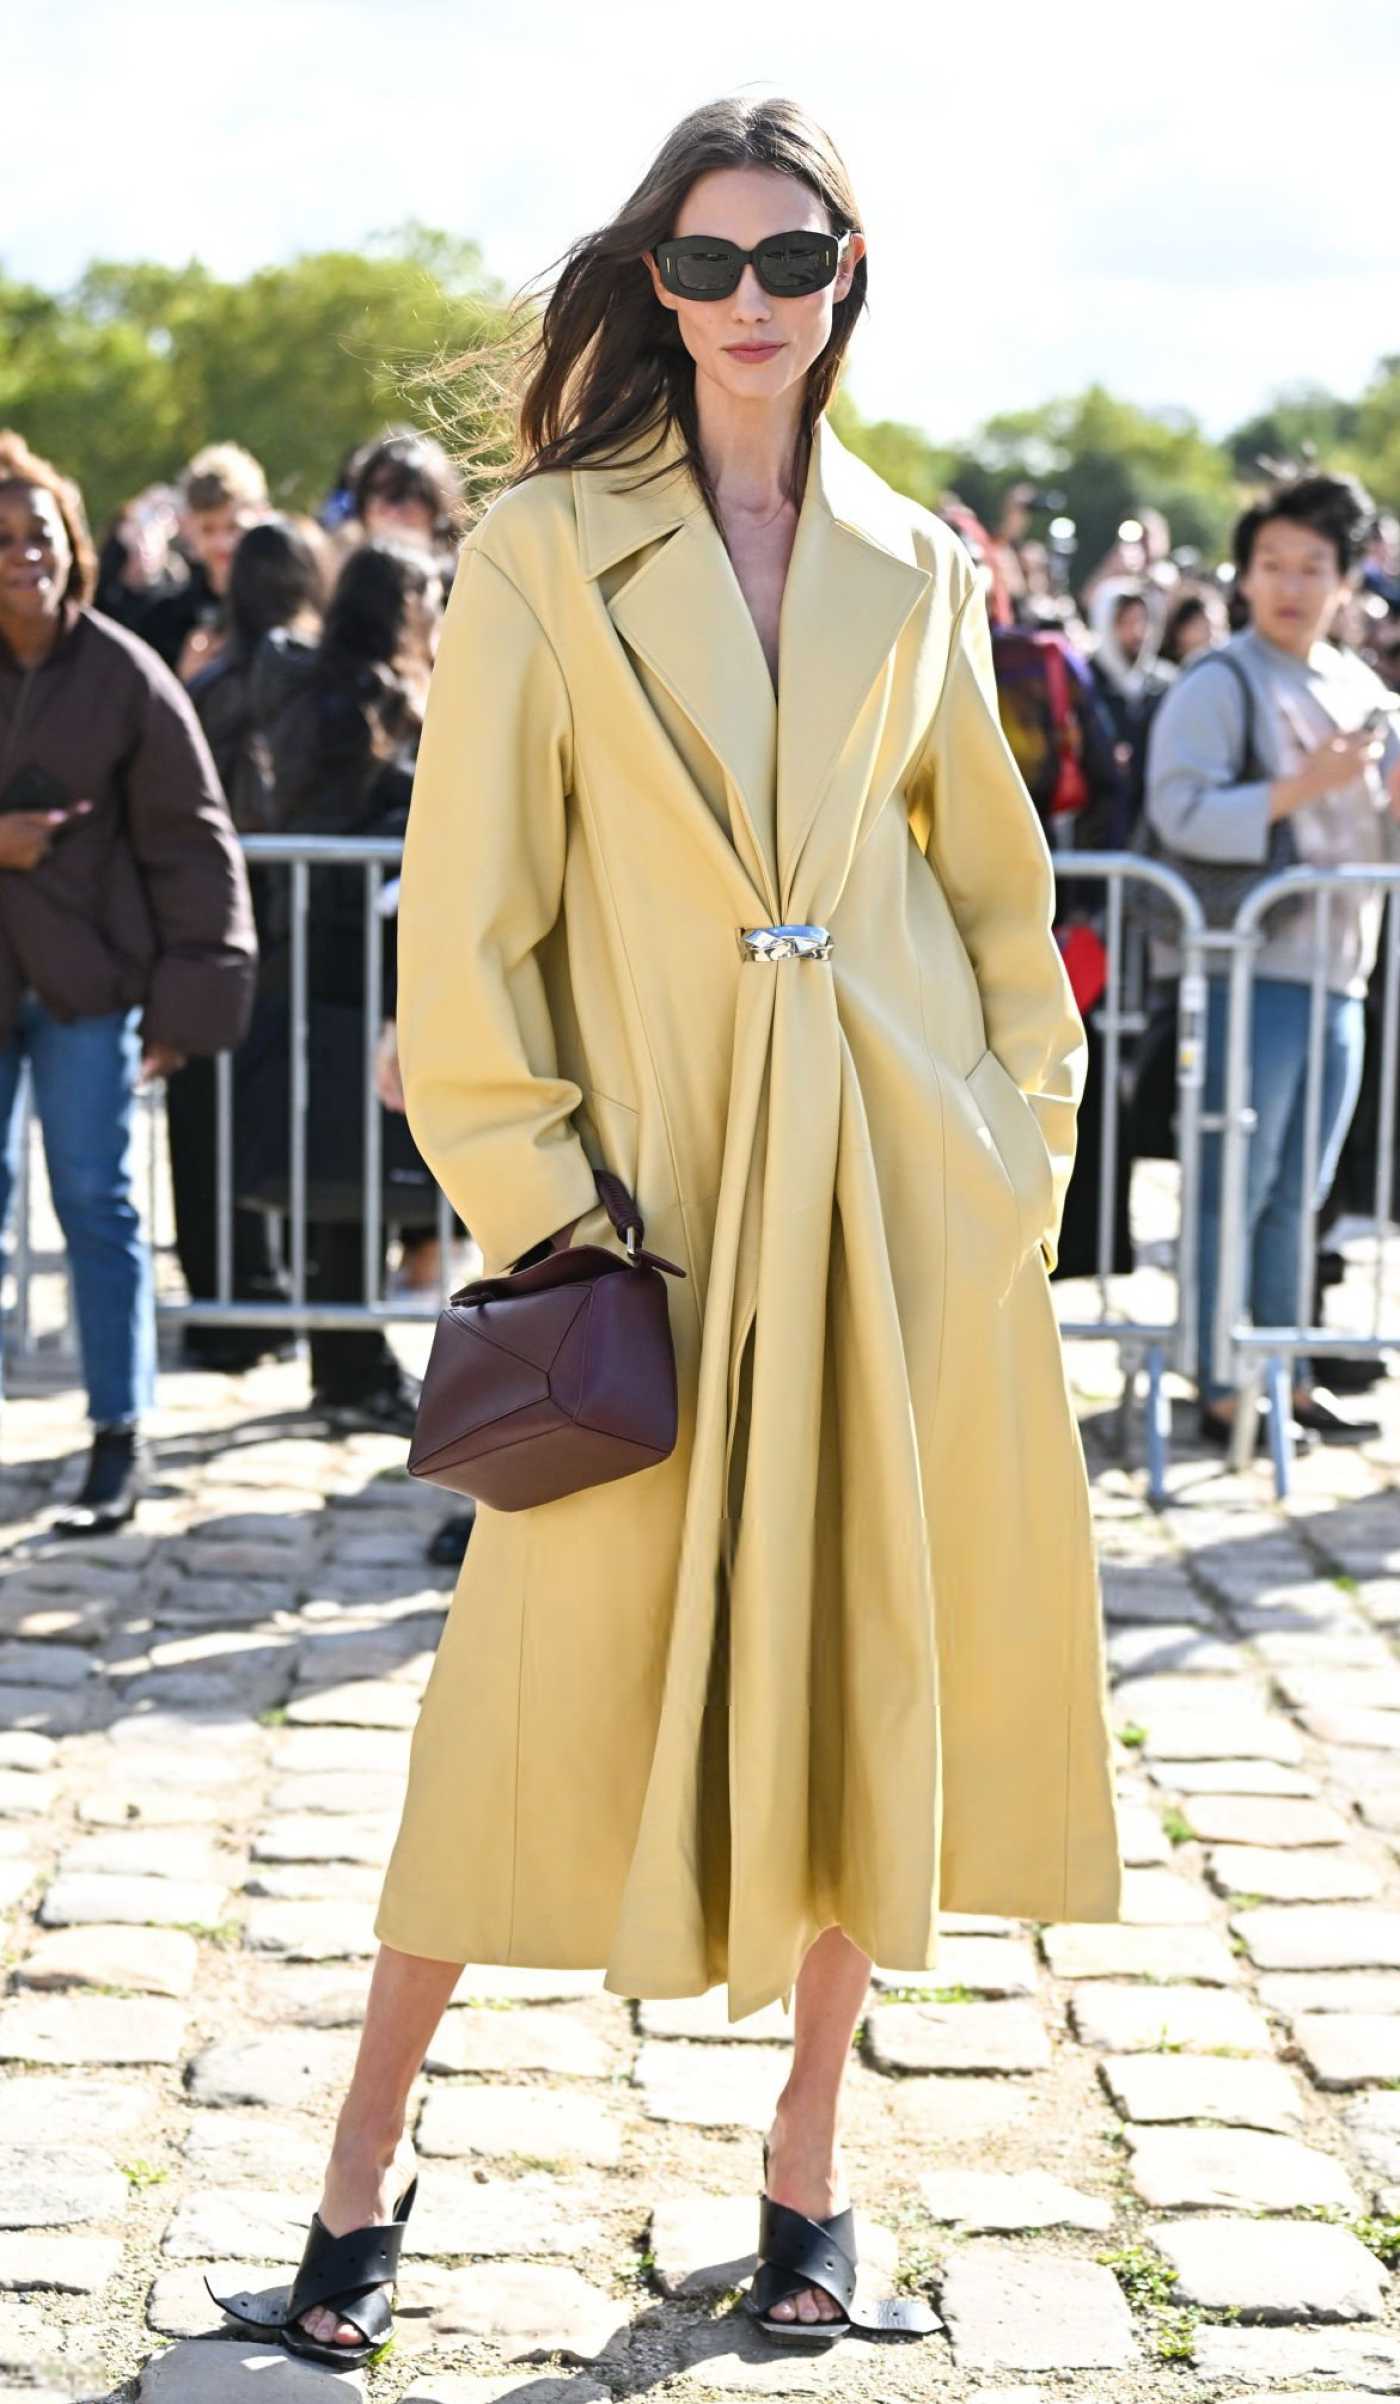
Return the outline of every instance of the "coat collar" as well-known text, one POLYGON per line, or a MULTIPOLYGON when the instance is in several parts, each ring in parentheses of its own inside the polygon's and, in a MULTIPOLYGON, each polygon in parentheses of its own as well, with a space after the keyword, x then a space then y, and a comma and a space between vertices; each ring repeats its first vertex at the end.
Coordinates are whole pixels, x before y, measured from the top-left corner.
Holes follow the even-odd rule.
POLYGON ((664 472, 631 492, 626 482, 647 470, 631 452, 626 466, 573 472, 581 564, 589 577, 659 544, 607 605, 619 634, 660 679, 722 763, 738 798, 732 835, 752 881, 775 918, 803 916, 801 867, 805 842, 854 725, 908 618, 931 584, 931 575, 910 556, 909 507, 846 449, 823 417, 817 425, 783 600, 777 698, 758 636, 723 541, 683 460, 679 430, 670 429, 650 465, 664 472))

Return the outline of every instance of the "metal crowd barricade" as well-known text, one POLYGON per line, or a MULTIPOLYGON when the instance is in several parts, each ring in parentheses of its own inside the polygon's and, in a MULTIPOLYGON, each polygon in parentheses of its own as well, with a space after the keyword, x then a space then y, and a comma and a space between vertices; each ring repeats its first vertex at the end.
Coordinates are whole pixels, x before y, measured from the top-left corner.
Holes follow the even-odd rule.
POLYGON ((1214 1374, 1241 1389, 1232 1460, 1242 1468, 1253 1454, 1260 1384, 1267 1393, 1270 1450, 1279 1498, 1290 1491, 1293 1362, 1300 1356, 1372 1357, 1400 1342, 1400 1327, 1384 1332, 1386 1239, 1397 1231, 1392 1211, 1398 1036, 1400 1032, 1400 864, 1321 869, 1298 866, 1269 877, 1245 896, 1231 935, 1220 1225, 1220 1273, 1213 1336, 1214 1374), (1388 895, 1382 951, 1381 1023, 1370 1333, 1312 1325, 1327 990, 1328 941, 1333 896, 1358 889, 1388 895), (1293 1324, 1271 1328, 1247 1320, 1251 1238, 1248 1205, 1249 1146, 1257 1126, 1251 1103, 1251 1028, 1254 988, 1267 915, 1281 904, 1312 900, 1310 1007, 1304 1107, 1303 1200, 1299 1226, 1293 1324))
MULTIPOLYGON (((375 1054, 383 1017, 385 920, 380 906, 387 876, 398 867, 402 848, 395 839, 259 836, 243 843, 250 868, 284 874, 289 893, 289 1184, 285 1252, 290 1293, 285 1301, 251 1301, 234 1295, 233 1216, 237 1191, 233 1061, 227 1053, 216 1061, 214 1142, 216 1171, 215 1292, 211 1298, 159 1301, 159 1316, 169 1324, 305 1330, 354 1328, 422 1318, 423 1302, 409 1308, 384 1293, 380 1107, 374 1085, 375 1054), (361 1067, 364 1099, 362 1296, 335 1302, 307 1299, 307 1130, 311 1001, 308 983, 309 926, 316 874, 329 868, 359 868, 364 880, 364 1013, 361 1067)), ((1137 854, 1057 853, 1056 872, 1065 882, 1102 887, 1107 964, 1106 990, 1091 1014, 1102 1041, 1103 1110, 1096 1186, 1096 1317, 1061 1320, 1065 1337, 1112 1341, 1125 1368, 1119 1439, 1125 1456, 1130 1450, 1139 1376, 1146 1371, 1145 1448, 1149 1487, 1155 1500, 1164 1496, 1170 1414, 1163 1380, 1168 1367, 1190 1376, 1195 1366, 1196 1268, 1204 1066, 1205 959, 1212 942, 1194 893, 1174 871, 1137 854), (1142 1030, 1140 932, 1126 905, 1133 887, 1153 887, 1175 912, 1182 965, 1176 1070, 1179 1195, 1174 1312, 1153 1318, 1135 1318, 1117 1308, 1114 1242, 1126 1044, 1142 1030)), ((22 1354, 29 1341, 27 1145, 22 1154, 11 1346, 22 1354)), ((452 1206, 439 1193, 440 1296, 451 1284, 452 1206)), ((160 1113, 149 1110, 149 1185, 153 1228, 159 1179, 160 1113)))
POLYGON ((1176 871, 1137 853, 1055 852, 1054 867, 1060 883, 1095 882, 1104 886, 1105 989, 1089 1016, 1102 1041, 1102 1117, 1097 1168, 1094 1282, 1098 1289, 1099 1317, 1059 1320, 1065 1339, 1113 1341, 1123 1368, 1120 1447, 1128 1456, 1139 1371, 1146 1371, 1145 1452, 1149 1494, 1155 1503, 1165 1499, 1171 1408, 1164 1381, 1168 1367, 1190 1377, 1195 1367, 1200 1169, 1205 1073, 1206 962, 1213 939, 1194 891, 1176 871), (1174 941, 1180 957, 1176 1061, 1176 1152, 1180 1177, 1175 1256, 1175 1309, 1172 1316, 1138 1321, 1117 1311, 1112 1289, 1124 1078, 1124 1037, 1142 1032, 1142 958, 1129 943, 1124 897, 1134 886, 1151 888, 1171 905, 1178 921, 1174 941))

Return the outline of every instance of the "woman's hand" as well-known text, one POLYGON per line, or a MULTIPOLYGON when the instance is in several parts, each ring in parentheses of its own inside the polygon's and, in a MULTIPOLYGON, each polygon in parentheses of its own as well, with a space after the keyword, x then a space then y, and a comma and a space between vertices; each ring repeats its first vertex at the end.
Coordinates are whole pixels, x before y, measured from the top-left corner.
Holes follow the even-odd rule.
POLYGON ((144 1045, 137 1083, 142 1086, 167 1078, 185 1065, 185 1057, 172 1046, 157 1042, 144 1045))
POLYGON ((1301 769, 1275 782, 1270 793, 1270 816, 1275 819, 1291 815, 1295 810, 1345 789, 1357 782, 1383 755, 1384 743, 1380 734, 1364 728, 1354 733, 1335 736, 1313 749, 1301 769))
POLYGON ((37 866, 46 856, 54 837, 69 813, 62 809, 45 811, 18 811, 0 814, 0 868, 26 872, 37 866))
POLYGON ((374 1083, 376 1094, 384 1107, 402 1115, 406 1110, 397 1043, 396 1023, 391 1020, 385 1022, 380 1034, 374 1058, 374 1083))

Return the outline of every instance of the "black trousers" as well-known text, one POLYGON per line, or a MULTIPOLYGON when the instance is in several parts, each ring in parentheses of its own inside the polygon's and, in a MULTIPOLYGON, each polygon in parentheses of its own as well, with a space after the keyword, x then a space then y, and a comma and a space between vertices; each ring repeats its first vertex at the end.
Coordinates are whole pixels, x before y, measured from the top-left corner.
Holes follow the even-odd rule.
MULTIPOLYGON (((177 1254, 191 1299, 214 1299, 217 1285, 215 1064, 212 1059, 196 1057, 167 1080, 166 1110, 177 1254)), ((240 1300, 275 1301, 286 1298, 272 1220, 265 1211, 235 1208, 232 1215, 233 1293, 240 1300)))
MULTIPOLYGON (((397 1374, 397 1362, 382 1328, 312 1332, 310 1338, 311 1379, 314 1393, 341 1402, 357 1400, 397 1374)), ((308 1301, 345 1303, 364 1299, 363 1232, 360 1222, 308 1223, 306 1287, 308 1301)), ((381 1245, 380 1273, 382 1281, 383 1253, 381 1245)))

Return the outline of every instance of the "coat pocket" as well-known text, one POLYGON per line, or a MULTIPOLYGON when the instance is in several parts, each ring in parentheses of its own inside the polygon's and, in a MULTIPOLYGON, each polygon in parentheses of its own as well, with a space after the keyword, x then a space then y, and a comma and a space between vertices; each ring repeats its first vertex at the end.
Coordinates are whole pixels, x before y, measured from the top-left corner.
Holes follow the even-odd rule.
POLYGON ((1054 1212, 1053 1173, 1049 1153, 1029 1102, 991 1048, 986 1049, 964 1080, 986 1127, 1018 1204, 1023 1256, 1048 1235, 1054 1212))

